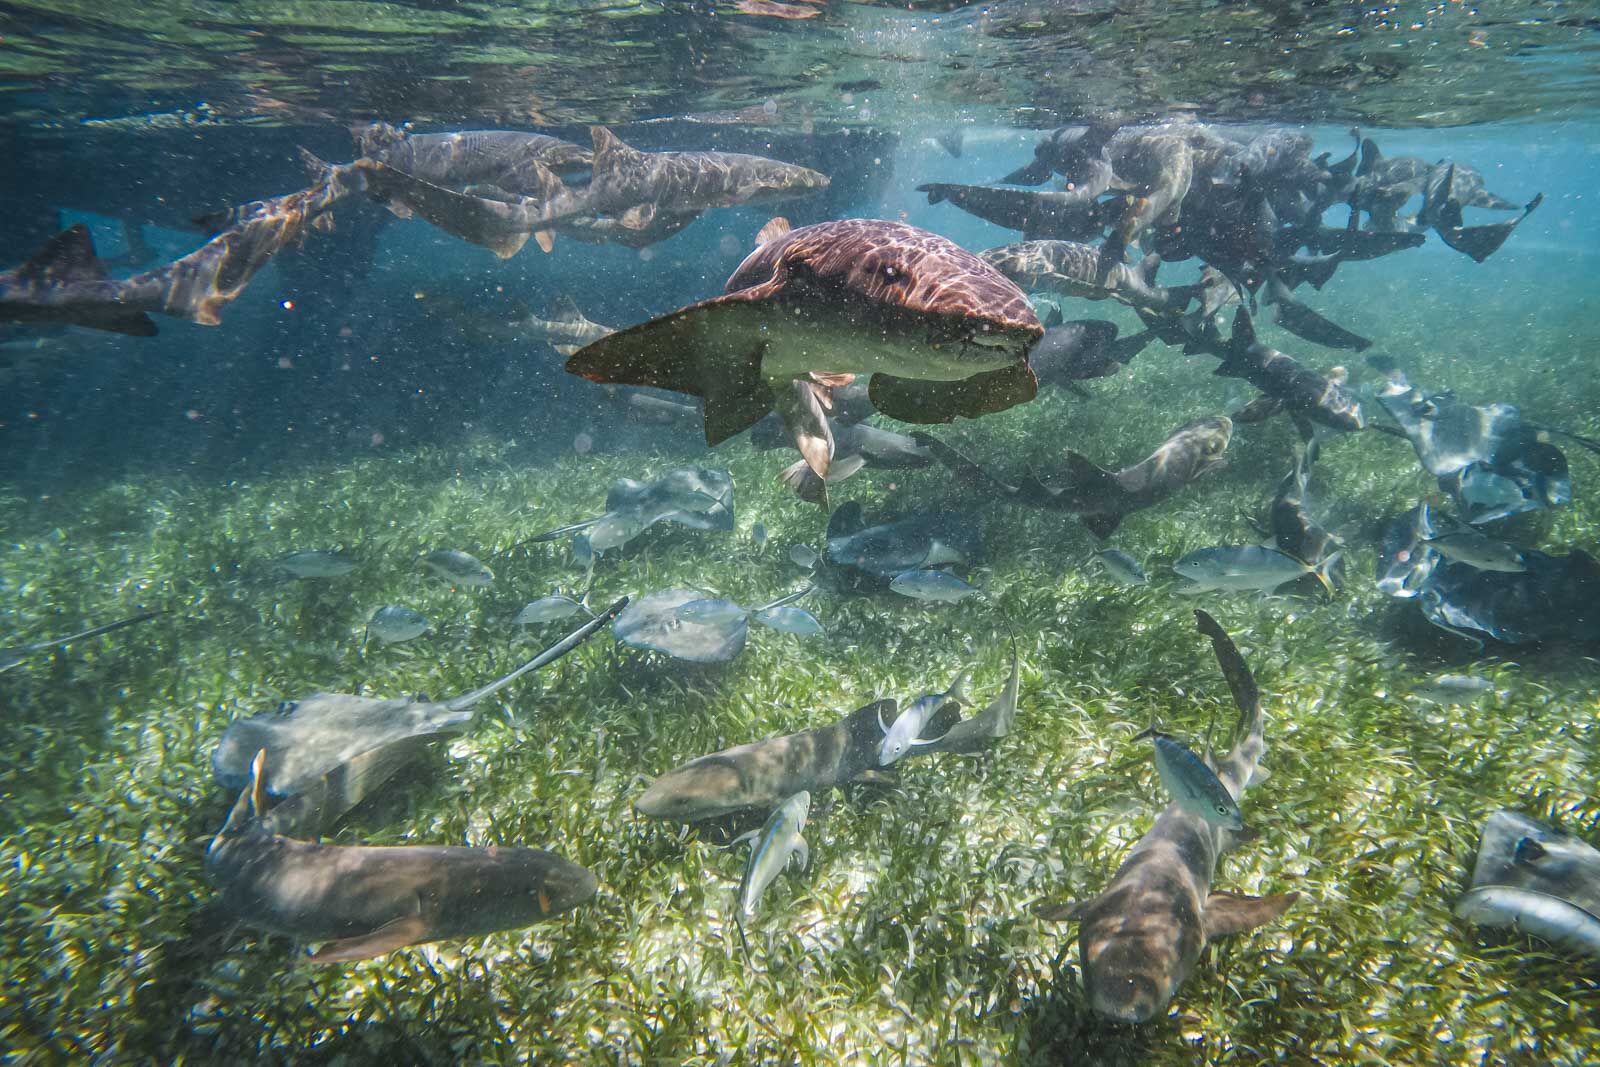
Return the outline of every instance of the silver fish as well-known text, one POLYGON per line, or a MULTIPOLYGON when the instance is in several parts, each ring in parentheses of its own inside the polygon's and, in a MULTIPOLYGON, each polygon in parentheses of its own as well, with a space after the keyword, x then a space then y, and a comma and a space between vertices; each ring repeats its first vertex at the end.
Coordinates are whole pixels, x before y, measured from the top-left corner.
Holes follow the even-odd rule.
POLYGON ((1412 690, 1412 695, 1441 704, 1469 704, 1494 691, 1494 684, 1486 679, 1470 675, 1444 674, 1412 690))
POLYGON ((770 629, 796 636, 810 636, 819 635, 825 632, 820 622, 810 612, 791 606, 780 606, 756 610, 749 615, 752 620, 770 629))
POLYGON ((903 572, 892 579, 889 586, 891 591, 919 600, 951 603, 958 602, 970 596, 979 595, 979 590, 947 571, 932 569, 918 569, 903 572))
POLYGON ((1113 548, 1095 551, 1094 556, 1106 574, 1120 584, 1131 587, 1148 584, 1148 576, 1139 562, 1123 551, 1113 548))
POLYGON ((486 587, 494 580, 493 572, 478 559, 463 551, 451 549, 442 549, 430 552, 421 558, 422 564, 436 574, 460 586, 486 587))
POLYGON ((811 796, 809 792, 802 790, 787 799, 774 810, 760 829, 748 835, 754 842, 739 889, 737 915, 740 926, 754 916, 760 897, 793 858, 803 871, 809 864, 809 849, 801 833, 809 812, 811 796))
POLYGON ((411 608, 397 605, 387 605, 376 610, 367 623, 366 636, 376 638, 383 644, 406 642, 420 636, 428 630, 429 622, 422 613, 411 608))
POLYGON ((1508 573, 1521 573, 1527 570, 1526 556, 1516 547, 1492 539, 1470 528, 1463 527, 1428 539, 1424 543, 1445 556, 1481 570, 1508 573))
POLYGON ((344 576, 352 572, 357 564, 356 560, 342 552, 318 550, 304 550, 289 553, 275 560, 275 566, 297 579, 318 579, 344 576))
POLYGON ((880 767, 889 766, 905 756, 913 747, 932 743, 938 739, 922 739, 921 733, 938 712, 949 703, 963 705, 969 702, 965 689, 970 671, 963 670, 957 677, 948 690, 942 693, 926 694, 916 700, 890 724, 879 721, 884 737, 879 747, 878 762, 880 767))
POLYGON ((1234 798, 1205 761, 1175 737, 1151 728, 1136 736, 1134 740, 1153 739, 1156 766, 1163 784, 1172 800, 1184 810, 1201 818, 1211 825, 1238 832, 1244 828, 1242 815, 1234 798))
POLYGON ((518 626, 541 625, 571 616, 583 610, 583 605, 571 597, 562 595, 551 595, 532 602, 523 607, 512 620, 512 624, 518 626))
POLYGON ((1191 584, 1178 589, 1179 593, 1192 594, 1211 590, 1232 591, 1270 590, 1307 574, 1317 574, 1327 586, 1326 568, 1341 556, 1334 553, 1315 568, 1276 549, 1257 546, 1220 546, 1197 550, 1186 555, 1173 564, 1173 572, 1190 580, 1191 584))
POLYGON ((789 550, 788 555, 791 562, 801 569, 809 570, 815 567, 819 559, 817 552, 807 544, 795 544, 789 550))

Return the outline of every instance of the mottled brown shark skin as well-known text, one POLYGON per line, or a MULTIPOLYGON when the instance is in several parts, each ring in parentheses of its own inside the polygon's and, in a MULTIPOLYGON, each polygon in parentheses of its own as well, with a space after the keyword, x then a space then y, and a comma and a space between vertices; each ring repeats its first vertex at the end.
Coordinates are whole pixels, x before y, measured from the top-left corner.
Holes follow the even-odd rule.
POLYGON ((779 227, 733 272, 725 294, 611 335, 575 353, 566 370, 595 382, 655 387, 705 398, 705 438, 712 446, 748 428, 777 406, 802 455, 818 478, 826 478, 834 447, 826 420, 832 389, 859 374, 873 375, 868 394, 877 410, 903 421, 930 423, 997 412, 1033 398, 1038 388, 1025 353, 1044 331, 1022 290, 976 256, 935 234, 896 222, 852 218, 789 230, 779 227))
POLYGON ((801 790, 815 793, 840 785, 877 766, 877 748, 883 737, 879 722, 893 720, 897 708, 895 700, 882 700, 863 707, 829 726, 746 744, 698 758, 657 778, 635 802, 636 811, 651 818, 690 823, 748 809, 767 810, 801 790))
POLYGON ((625 229, 643 229, 651 225, 658 211, 673 216, 696 214, 707 209, 787 200, 826 190, 829 177, 811 169, 759 156, 722 152, 644 152, 630 147, 604 126, 591 127, 593 143, 593 176, 582 197, 589 214, 616 217, 625 229))
POLYGON ((327 963, 367 959, 423 942, 480 936, 526 926, 577 906, 594 895, 599 885, 591 871, 540 849, 513 847, 393 846, 385 847, 323 845, 274 834, 246 814, 253 809, 252 788, 247 787, 204 858, 207 877, 220 890, 220 910, 240 924, 323 946, 308 962, 327 963))
POLYGON ((1071 191, 1044 191, 998 188, 949 183, 927 183, 917 187, 918 191, 927 193, 929 205, 947 202, 972 215, 1005 228, 1021 231, 1026 239, 1092 240, 1101 237, 1109 218, 1109 209, 1096 200, 1102 190, 1084 186, 1071 191))
POLYGON ((301 240, 319 217, 361 187, 348 172, 328 171, 313 187, 280 197, 247 204, 227 212, 225 228, 199 249, 165 266, 121 280, 111 280, 97 264, 86 232, 76 227, 56 237, 30 264, 0 276, 0 320, 57 321, 148 336, 156 332, 144 313, 159 313, 206 325, 219 325, 222 308, 240 295, 258 270, 278 251, 301 240))
POLYGON ((1280 399, 1288 410, 1334 430, 1353 432, 1365 429, 1367 424, 1358 401, 1341 383, 1258 341, 1248 311, 1241 306, 1236 312, 1231 337, 1224 347, 1216 337, 1207 341, 1208 347, 1223 358, 1214 374, 1239 378, 1255 386, 1267 395, 1280 399))
POLYGON ((1129 513, 1158 504, 1222 463, 1231 438, 1232 422, 1224 415, 1190 421, 1177 429, 1145 460, 1115 472, 1100 468, 1087 458, 1069 450, 1066 454, 1066 484, 1056 489, 1030 475, 1011 485, 928 434, 915 434, 914 439, 963 481, 997 491, 1014 503, 1030 507, 1071 512, 1079 516, 1089 530, 1101 539, 1109 537, 1129 513))
POLYGON ((381 122, 370 124, 356 134, 357 146, 361 155, 384 163, 430 183, 450 187, 487 183, 511 192, 532 196, 536 190, 518 187, 526 164, 531 161, 565 178, 592 166, 592 152, 584 147, 548 135, 508 130, 472 130, 416 134, 381 122))
MULTIPOLYGON (((1236 839, 1230 831, 1212 826, 1175 803, 1166 808, 1131 851, 1104 892, 1084 905, 1069 909, 1042 909, 1045 918, 1077 918, 1085 987, 1092 1009, 1118 1022, 1140 1024, 1162 1014, 1193 969, 1208 942, 1255 928, 1280 916, 1300 896, 1297 892, 1261 899, 1211 891, 1217 860, 1236 839)), ((1198 626, 1209 637, 1243 719, 1234 748, 1214 764, 1218 776, 1233 797, 1238 800, 1255 776, 1264 749, 1264 714, 1254 680, 1232 641, 1208 614, 1196 610, 1198 626)))
POLYGON ((1199 292, 1198 285, 1159 287, 1153 282, 1161 261, 1154 253, 1133 268, 1122 262, 1108 262, 1101 247, 1068 241, 1051 240, 1025 242, 988 249, 978 255, 1027 291, 1048 291, 1093 300, 1112 298, 1129 305, 1157 312, 1181 312, 1199 292))

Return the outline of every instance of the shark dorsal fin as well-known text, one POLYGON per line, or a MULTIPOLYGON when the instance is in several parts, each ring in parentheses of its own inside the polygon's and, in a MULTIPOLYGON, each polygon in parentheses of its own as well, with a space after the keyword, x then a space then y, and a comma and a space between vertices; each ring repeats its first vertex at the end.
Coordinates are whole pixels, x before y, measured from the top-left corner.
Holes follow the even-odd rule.
POLYGON ((560 322, 573 322, 580 321, 584 318, 574 298, 569 294, 562 294, 553 300, 550 307, 551 321, 560 322))
POLYGON ((755 246, 758 248, 790 232, 792 227, 789 221, 782 216, 772 218, 759 230, 755 240, 755 246))
POLYGON ((1253 346, 1257 343, 1257 339, 1249 312, 1242 306, 1237 309, 1233 324, 1232 334, 1230 340, 1232 345, 1248 347, 1253 346))
POLYGON ((624 159, 641 154, 623 141, 605 126, 592 126, 591 131, 593 146, 593 157, 592 172, 597 175, 616 168, 624 159))
POLYGON ((1372 173, 1382 161, 1383 157, 1379 148, 1371 138, 1361 140, 1360 147, 1360 162, 1355 172, 1358 177, 1366 176, 1372 173))
POLYGON ((109 276, 97 255, 89 229, 83 223, 78 223, 53 236, 19 269, 18 274, 22 279, 45 284, 107 280, 109 276))

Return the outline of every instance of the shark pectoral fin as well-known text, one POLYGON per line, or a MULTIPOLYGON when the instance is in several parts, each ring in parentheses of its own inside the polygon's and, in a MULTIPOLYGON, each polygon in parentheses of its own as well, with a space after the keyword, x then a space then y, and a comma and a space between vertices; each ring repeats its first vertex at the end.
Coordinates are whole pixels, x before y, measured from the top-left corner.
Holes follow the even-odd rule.
POLYGON ((1109 538, 1120 525, 1123 517, 1119 514, 1093 514, 1081 516, 1081 520, 1086 528, 1098 539, 1103 541, 1109 538))
POLYGON ((1213 892, 1207 896, 1204 909, 1204 921, 1208 941, 1248 931, 1278 918, 1299 899, 1300 894, 1296 892, 1267 897, 1255 897, 1222 892, 1213 892))
POLYGON ((541 251, 548 254, 552 252, 555 244, 555 236, 553 231, 547 230, 542 230, 534 233, 533 236, 537 244, 541 251))
POLYGON ((1046 921, 1076 921, 1080 919, 1085 905, 1079 902, 1067 901, 1058 902, 1039 902, 1034 905, 1033 911, 1037 917, 1046 921))
POLYGON ((313 964, 356 961, 377 957, 429 938, 430 932, 423 917, 417 913, 394 920, 371 933, 328 943, 303 962, 313 964))
MULTIPOLYGON (((736 361, 725 376, 707 381, 704 393, 704 431, 707 444, 713 446, 755 425, 773 408, 773 392, 759 372, 766 345, 757 344, 744 359, 736 361)), ((831 437, 827 443, 831 454, 831 437)))
POLYGON ((792 228, 791 223, 784 217, 778 216, 771 219, 759 230, 755 240, 755 247, 760 247, 790 232, 792 228))
POLYGON ((957 417, 973 418, 1002 411, 1033 399, 1038 392, 1038 381, 1032 369, 1023 361, 1011 366, 981 373, 960 381, 919 381, 880 373, 873 376, 869 384, 869 397, 874 407, 883 414, 901 421, 920 424, 945 423, 957 417))
POLYGON ((921 737, 913 744, 930 744, 942 739, 957 724, 963 720, 960 711, 960 702, 951 700, 940 707, 924 726, 921 737))
POLYGON ((656 214, 656 205, 652 203, 644 203, 631 206, 619 216, 619 223, 623 228, 631 230, 645 230, 653 221, 656 214))
POLYGON ((809 866, 809 846, 803 837, 797 837, 793 852, 791 854, 791 860, 796 861, 798 869, 803 872, 809 866))
POLYGON ((898 783, 899 779, 895 774, 874 768, 867 768, 849 780, 854 784, 892 786, 898 783))

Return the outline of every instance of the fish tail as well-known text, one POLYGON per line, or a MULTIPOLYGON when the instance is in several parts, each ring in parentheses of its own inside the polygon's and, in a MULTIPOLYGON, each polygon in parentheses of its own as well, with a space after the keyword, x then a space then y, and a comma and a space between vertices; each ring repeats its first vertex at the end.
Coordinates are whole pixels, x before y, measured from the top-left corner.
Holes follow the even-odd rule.
POLYGON ((738 932, 741 945, 745 961, 747 967, 752 966, 752 962, 751 955, 746 935, 741 918, 736 915, 735 920, 735 925, 738 932))

